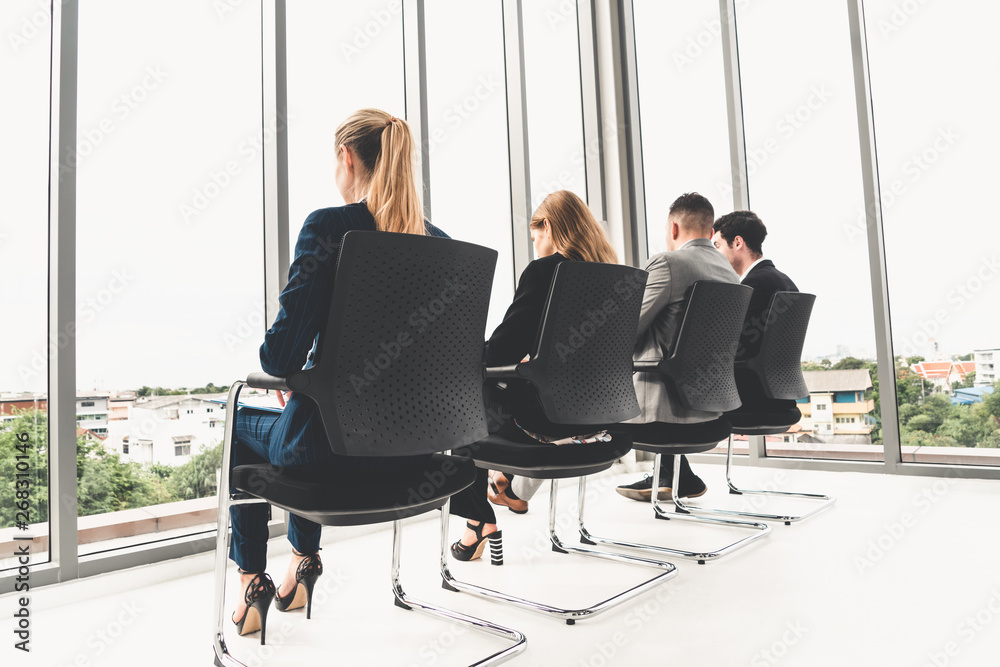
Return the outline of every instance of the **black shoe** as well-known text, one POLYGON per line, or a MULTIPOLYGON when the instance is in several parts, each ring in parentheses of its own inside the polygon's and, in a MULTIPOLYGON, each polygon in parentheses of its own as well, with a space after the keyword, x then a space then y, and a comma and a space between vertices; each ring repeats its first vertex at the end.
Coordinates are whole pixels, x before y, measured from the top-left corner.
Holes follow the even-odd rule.
POLYGON ((498 530, 487 535, 482 535, 483 522, 476 526, 467 521, 467 528, 474 531, 476 538, 476 542, 469 546, 462 544, 460 540, 451 545, 452 556, 461 561, 471 561, 481 557, 488 539, 491 550, 491 565, 503 565, 502 531, 498 530))
POLYGON ((315 583, 324 570, 318 553, 306 556, 297 567, 295 576, 296 584, 292 591, 283 597, 276 594, 274 600, 275 607, 282 612, 286 612, 306 606, 306 619, 311 618, 311 603, 313 598, 312 594, 315 583))
MULTIPOLYGON (((256 575, 247 586, 244 597, 247 606, 242 617, 239 621, 234 621, 237 627, 238 634, 242 636, 259 630, 261 634, 260 643, 264 646, 267 614, 272 600, 275 596, 275 587, 270 577, 265 573, 261 572, 256 575)), ((240 569, 240 574, 250 574, 244 572, 240 569)))
MULTIPOLYGON (((691 470, 684 456, 682 462, 680 481, 680 498, 694 498, 704 495, 707 491, 707 485, 696 475, 691 470)), ((627 498, 639 501, 650 501, 652 494, 652 475, 646 474, 643 479, 629 485, 618 486, 616 490, 619 494, 627 498)), ((672 469, 666 470, 661 467, 660 484, 657 495, 657 500, 672 500, 672 488, 668 485, 672 484, 672 469)))

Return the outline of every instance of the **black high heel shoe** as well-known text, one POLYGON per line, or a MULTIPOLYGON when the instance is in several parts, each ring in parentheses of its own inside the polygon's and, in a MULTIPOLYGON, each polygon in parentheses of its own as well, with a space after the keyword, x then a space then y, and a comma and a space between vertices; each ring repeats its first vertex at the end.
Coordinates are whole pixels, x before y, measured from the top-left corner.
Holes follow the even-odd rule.
MULTIPOLYGON (((234 621, 240 636, 260 630, 260 644, 265 645, 266 618, 272 600, 276 594, 274 583, 266 573, 262 572, 256 574, 247 587, 244 594, 244 600, 247 606, 242 617, 239 621, 234 621)), ((249 574, 249 573, 239 570, 240 574, 249 574)))
POLYGON ((451 552, 454 558, 461 561, 470 561, 480 558, 484 550, 487 539, 490 543, 491 555, 491 565, 503 565, 502 531, 498 530, 485 536, 482 535, 483 523, 476 525, 467 522, 467 528, 474 531, 476 538, 476 543, 470 546, 462 544, 460 540, 451 545, 451 552))
MULTIPOLYGON (((275 607, 283 613, 306 606, 306 619, 311 618, 311 603, 313 598, 312 593, 316 581, 323 571, 322 563, 318 553, 306 556, 298 565, 295 576, 296 584, 292 591, 285 596, 276 595, 274 601, 275 607)), ((293 550, 294 555, 303 555, 293 550)))

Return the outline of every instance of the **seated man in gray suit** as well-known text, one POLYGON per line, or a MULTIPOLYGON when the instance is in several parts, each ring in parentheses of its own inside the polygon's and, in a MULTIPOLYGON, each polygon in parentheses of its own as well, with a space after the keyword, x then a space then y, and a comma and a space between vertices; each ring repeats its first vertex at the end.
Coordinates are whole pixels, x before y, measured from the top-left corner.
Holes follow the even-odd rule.
MULTIPOLYGON (((695 192, 681 195, 670 207, 666 227, 668 252, 651 257, 644 268, 649 273, 638 324, 638 334, 634 356, 635 360, 658 360, 670 355, 679 329, 690 288, 699 279, 739 284, 739 277, 724 256, 716 250, 711 240, 713 233, 714 209, 706 198, 695 192)), ((720 413, 684 409, 673 390, 664 383, 656 373, 637 373, 632 377, 642 414, 626 423, 631 425, 629 430, 639 442, 644 431, 654 432, 659 423, 684 424, 705 422, 718 418, 720 413)), ((692 472, 686 458, 682 456, 679 497, 696 497, 704 494, 708 487, 692 472)), ((630 499, 649 501, 652 493, 652 477, 648 476, 633 484, 616 487, 617 492, 630 499)), ((663 456, 661 466, 658 499, 670 499, 674 456, 663 456)))

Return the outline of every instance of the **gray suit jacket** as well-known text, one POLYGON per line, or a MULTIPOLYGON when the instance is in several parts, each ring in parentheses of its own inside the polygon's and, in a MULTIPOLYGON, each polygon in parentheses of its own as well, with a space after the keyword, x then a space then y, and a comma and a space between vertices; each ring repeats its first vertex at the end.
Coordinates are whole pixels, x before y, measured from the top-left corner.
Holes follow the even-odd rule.
MULTIPOLYGON (((638 334, 634 356, 636 360, 658 360, 669 356, 676 339, 691 285, 698 280, 709 280, 739 284, 739 278, 724 255, 715 248, 709 239, 702 238, 691 241, 675 251, 660 254, 650 258, 645 268, 649 275, 645 289, 638 327, 638 334)), ((637 398, 643 413, 627 423, 667 422, 672 423, 698 423, 718 418, 722 413, 688 410, 682 407, 674 391, 654 373, 635 373, 633 377, 637 398)))

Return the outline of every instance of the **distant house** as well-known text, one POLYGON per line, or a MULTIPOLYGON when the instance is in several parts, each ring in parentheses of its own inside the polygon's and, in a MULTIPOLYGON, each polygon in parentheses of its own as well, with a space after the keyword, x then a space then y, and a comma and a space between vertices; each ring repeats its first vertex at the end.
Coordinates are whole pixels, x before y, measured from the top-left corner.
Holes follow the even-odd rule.
POLYGON ((974 386, 978 387, 991 386, 995 384, 997 380, 997 372, 996 365, 1000 360, 1000 348, 988 349, 975 350, 974 354, 976 377, 974 386))
POLYGON ((976 387, 956 389, 952 397, 952 403, 958 405, 969 405, 975 403, 979 403, 983 402, 986 396, 990 395, 994 391, 992 386, 976 387))
POLYGON ((204 446, 212 446, 223 440, 225 425, 225 406, 212 401, 225 395, 179 395, 138 398, 129 406, 127 419, 117 419, 111 422, 109 436, 105 446, 110 450, 119 452, 125 459, 145 463, 155 463, 174 466, 184 464, 204 446))
POLYGON ((803 441, 836 444, 871 444, 871 433, 875 424, 873 399, 865 399, 865 391, 873 386, 868 369, 852 370, 805 371, 803 375, 810 394, 808 398, 799 399, 797 403, 802 415, 799 425, 799 439, 803 441))
POLYGON ((109 399, 109 394, 76 394, 76 416, 77 428, 87 430, 103 437, 108 435, 109 399))
POLYGON ((956 382, 963 383, 967 374, 976 370, 976 365, 974 361, 957 362, 949 361, 924 361, 911 366, 914 372, 940 390, 947 393, 951 393, 952 384, 956 382))

